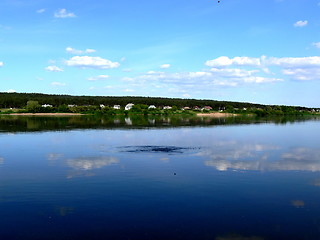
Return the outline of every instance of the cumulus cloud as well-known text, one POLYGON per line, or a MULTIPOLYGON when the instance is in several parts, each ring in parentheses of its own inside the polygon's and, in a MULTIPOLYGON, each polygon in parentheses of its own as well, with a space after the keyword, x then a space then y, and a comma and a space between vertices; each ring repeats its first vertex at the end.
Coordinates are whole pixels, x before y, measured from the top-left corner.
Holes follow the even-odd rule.
MULTIPOLYGON (((294 80, 315 80, 320 79, 320 74, 319 70, 320 62, 320 56, 298 57, 281 57, 283 58, 261 56, 260 58, 244 57, 237 57, 231 58, 223 56, 215 59, 209 60, 205 62, 205 65, 212 67, 211 72, 221 75, 225 77, 237 77, 242 78, 242 82, 253 83, 262 83, 282 81, 282 77, 272 78, 266 77, 261 74, 264 73, 268 75, 272 74, 268 67, 279 67, 283 75, 289 77, 294 80), (254 68, 251 70, 246 70, 241 68, 243 67, 247 67, 254 68)), ((320 47, 320 44, 315 43, 313 44, 320 47)))
POLYGON ((44 69, 50 72, 63 72, 63 69, 53 65, 51 66, 49 66, 44 69))
POLYGON ((303 27, 307 25, 308 23, 308 21, 306 20, 302 21, 301 19, 300 21, 298 21, 293 24, 295 28, 296 27, 303 27))
POLYGON ((171 65, 169 64, 163 64, 159 67, 162 69, 167 69, 171 67, 171 65))
POLYGON ((65 83, 59 82, 52 82, 51 85, 57 87, 61 87, 67 85, 65 83))
POLYGON ((117 62, 113 62, 109 60, 101 58, 101 57, 80 56, 79 56, 75 56, 65 61, 66 65, 75 67, 84 68, 103 69, 117 68, 121 65, 117 62))
POLYGON ((107 79, 110 77, 107 75, 97 75, 99 76, 91 77, 87 78, 88 81, 92 81, 103 80, 107 79))
POLYGON ((57 18, 73 18, 77 16, 74 13, 70 12, 69 12, 65 9, 61 9, 59 10, 54 13, 54 17, 57 18))
POLYGON ((4 63, 0 61, 0 67, 3 67, 4 65, 4 63))
POLYGON ((78 55, 84 54, 88 54, 96 52, 97 51, 93 49, 79 50, 75 49, 71 47, 67 47, 66 50, 67 53, 78 55))
POLYGON ((245 57, 235 57, 231 59, 231 58, 224 56, 222 56, 215 59, 206 61, 205 65, 209 66, 210 67, 224 67, 233 65, 234 66, 253 66, 258 67, 256 66, 261 66, 261 61, 265 58, 263 57, 259 58, 245 57))

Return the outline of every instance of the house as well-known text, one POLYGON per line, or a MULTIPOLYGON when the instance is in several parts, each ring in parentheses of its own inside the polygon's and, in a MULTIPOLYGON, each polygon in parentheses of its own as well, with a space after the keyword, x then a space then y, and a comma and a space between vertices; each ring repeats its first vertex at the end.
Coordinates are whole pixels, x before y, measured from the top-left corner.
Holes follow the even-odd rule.
POLYGON ((100 104, 100 108, 105 108, 105 105, 104 104, 100 104))
POLYGON ((183 107, 182 110, 190 110, 190 107, 183 107))
POLYGON ((113 109, 120 110, 121 108, 121 106, 119 105, 115 105, 114 104, 113 109))
POLYGON ((172 107, 170 106, 164 106, 163 109, 172 109, 172 107))
POLYGON ((196 106, 195 105, 194 110, 201 110, 200 107, 196 106))
POLYGON ((78 106, 77 105, 71 104, 68 105, 69 108, 74 107, 78 106))
POLYGON ((151 105, 147 108, 150 109, 156 109, 156 106, 155 105, 151 105))
POLYGON ((134 105, 133 103, 130 103, 125 106, 125 110, 131 110, 134 105))
POLYGON ((45 108, 50 107, 54 107, 52 105, 48 104, 44 104, 41 106, 45 108))
POLYGON ((207 110, 211 111, 212 109, 212 107, 210 106, 206 106, 201 109, 203 110, 207 110))

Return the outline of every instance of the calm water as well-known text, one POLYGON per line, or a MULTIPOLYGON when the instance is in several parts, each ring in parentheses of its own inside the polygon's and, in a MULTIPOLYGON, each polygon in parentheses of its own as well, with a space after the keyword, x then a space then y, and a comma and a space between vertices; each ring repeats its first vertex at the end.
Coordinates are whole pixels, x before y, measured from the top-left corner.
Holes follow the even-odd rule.
POLYGON ((320 121, 316 119, 306 121, 258 119, 214 119, 139 119, 38 118, 0 117, 0 239, 137 239, 159 239, 266 240, 270 239, 311 240, 320 240, 320 121))

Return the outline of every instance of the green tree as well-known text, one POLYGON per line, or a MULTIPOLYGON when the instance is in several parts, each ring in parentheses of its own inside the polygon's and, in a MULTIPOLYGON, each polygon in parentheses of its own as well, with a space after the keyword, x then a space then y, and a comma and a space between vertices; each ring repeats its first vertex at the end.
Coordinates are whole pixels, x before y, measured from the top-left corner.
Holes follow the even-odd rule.
POLYGON ((30 112, 34 113, 39 111, 41 107, 38 101, 29 100, 27 103, 27 106, 26 107, 28 112, 30 112))

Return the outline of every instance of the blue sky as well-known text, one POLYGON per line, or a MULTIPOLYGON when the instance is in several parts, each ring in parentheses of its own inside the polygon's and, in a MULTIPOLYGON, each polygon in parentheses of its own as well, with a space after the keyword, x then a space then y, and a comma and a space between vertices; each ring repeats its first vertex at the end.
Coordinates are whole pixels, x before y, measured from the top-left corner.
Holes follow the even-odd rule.
POLYGON ((221 0, 220 2, 212 0, 148 0, 63 0, 0 0, 0 92, 35 92, 55 94, 119 96, 152 96, 241 101, 268 104, 298 105, 312 107, 320 107, 319 95, 320 89, 320 0, 221 0))

